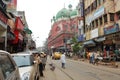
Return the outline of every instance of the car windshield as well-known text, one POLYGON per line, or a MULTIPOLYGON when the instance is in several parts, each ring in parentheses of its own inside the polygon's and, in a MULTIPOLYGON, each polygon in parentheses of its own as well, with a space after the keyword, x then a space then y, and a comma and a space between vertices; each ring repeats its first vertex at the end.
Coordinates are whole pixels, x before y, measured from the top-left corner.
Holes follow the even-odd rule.
POLYGON ((16 55, 12 56, 16 63, 18 67, 20 67, 31 66, 33 61, 33 60, 32 56, 28 55, 16 55))

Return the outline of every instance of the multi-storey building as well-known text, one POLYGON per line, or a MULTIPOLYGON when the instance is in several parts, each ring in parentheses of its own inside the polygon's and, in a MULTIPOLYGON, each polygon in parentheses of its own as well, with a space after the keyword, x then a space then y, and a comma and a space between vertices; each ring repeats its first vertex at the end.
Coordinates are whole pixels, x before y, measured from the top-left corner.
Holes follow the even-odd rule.
POLYGON ((85 40, 84 29, 84 5, 83 0, 79 0, 78 7, 77 5, 78 9, 78 15, 80 19, 81 18, 80 20, 79 18, 78 24, 78 42, 82 42, 81 43, 85 40))
MULTIPOLYGON (((27 45, 29 41, 28 40, 28 36, 25 35, 31 35, 32 31, 31 33, 31 30, 29 30, 27 23, 25 19, 25 13, 21 11, 16 11, 17 4, 17 0, 1 0, 0 3, 0 49, 5 50, 9 52, 13 52, 14 50, 14 52, 23 51, 25 46, 26 46, 26 43, 27 45)), ((33 45, 32 43, 31 45, 33 45)))
POLYGON ((85 45, 87 49, 91 50, 95 50, 104 51, 104 50, 108 51, 108 55, 109 55, 109 51, 114 50, 117 48, 120 48, 120 26, 119 28, 120 22, 120 11, 119 4, 120 4, 119 2, 120 0, 84 0, 85 8, 85 28, 86 42, 84 42, 84 46, 85 45))
POLYGON ((52 25, 49 35, 48 40, 48 49, 51 50, 49 49, 60 50, 71 50, 70 48, 72 47, 68 44, 70 44, 70 40, 73 36, 78 35, 78 22, 80 18, 79 18, 78 13, 76 9, 74 10, 70 9, 72 8, 72 5, 69 5, 69 9, 64 8, 59 11, 56 16, 53 20, 55 21, 52 25))

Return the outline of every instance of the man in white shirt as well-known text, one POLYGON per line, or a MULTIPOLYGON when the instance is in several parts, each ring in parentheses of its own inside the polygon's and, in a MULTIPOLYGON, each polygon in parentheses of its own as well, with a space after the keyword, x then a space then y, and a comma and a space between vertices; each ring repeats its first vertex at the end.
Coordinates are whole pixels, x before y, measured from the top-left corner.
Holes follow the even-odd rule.
POLYGON ((62 53, 61 57, 60 61, 61 59, 62 68, 66 69, 65 68, 66 58, 65 53, 62 53))

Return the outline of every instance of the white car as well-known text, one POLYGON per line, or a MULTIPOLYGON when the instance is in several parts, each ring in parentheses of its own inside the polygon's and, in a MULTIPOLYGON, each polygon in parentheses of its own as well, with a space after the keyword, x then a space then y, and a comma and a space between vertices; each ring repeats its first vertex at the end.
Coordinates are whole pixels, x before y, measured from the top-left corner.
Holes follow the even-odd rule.
POLYGON ((34 63, 34 59, 33 55, 28 52, 25 52, 23 53, 11 54, 16 63, 19 68, 20 76, 21 76, 21 80, 39 80, 40 78, 39 70, 38 66, 39 65, 34 63))
POLYGON ((20 76, 18 68, 15 62, 11 56, 10 53, 9 53, 5 51, 0 50, 0 80, 20 80, 20 76))

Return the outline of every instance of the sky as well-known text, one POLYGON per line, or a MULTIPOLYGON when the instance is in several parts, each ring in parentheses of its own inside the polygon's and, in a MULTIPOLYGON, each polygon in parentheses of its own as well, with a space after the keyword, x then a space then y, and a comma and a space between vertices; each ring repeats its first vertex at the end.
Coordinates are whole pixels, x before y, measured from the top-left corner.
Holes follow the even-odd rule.
POLYGON ((72 4, 74 10, 74 7, 75 9, 77 5, 79 1, 80 0, 17 0, 17 11, 25 11, 25 15, 27 23, 30 29, 31 31, 32 29, 32 34, 33 40, 37 41, 36 42, 36 46, 39 47, 43 46, 43 44, 46 40, 47 37, 48 39, 48 35, 50 31, 51 27, 51 18, 52 20, 53 16, 56 16, 57 12, 61 10, 65 5, 65 8, 68 8, 68 5, 71 4, 72 4))

